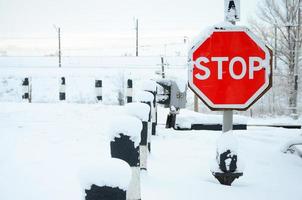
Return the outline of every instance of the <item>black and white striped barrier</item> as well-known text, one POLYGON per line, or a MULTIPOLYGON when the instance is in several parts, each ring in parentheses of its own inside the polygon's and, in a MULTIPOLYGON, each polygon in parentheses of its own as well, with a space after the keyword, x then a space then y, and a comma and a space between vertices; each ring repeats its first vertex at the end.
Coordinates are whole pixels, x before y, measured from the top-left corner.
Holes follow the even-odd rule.
POLYGON ((102 93, 102 80, 95 80, 95 89, 97 101, 102 101, 103 100, 102 93))
POLYGON ((60 79, 59 92, 59 100, 62 101, 66 100, 66 82, 65 77, 61 77, 60 79))
POLYGON ((154 98, 152 94, 149 92, 144 91, 140 91, 136 96, 137 101, 143 103, 147 104, 150 108, 150 110, 148 119, 147 128, 148 133, 147 135, 148 149, 150 153, 151 151, 151 145, 152 127, 152 106, 154 98))
POLYGON ((107 158, 105 159, 101 159, 89 164, 85 163, 88 166, 86 167, 81 166, 79 175, 80 181, 82 187, 85 191, 85 200, 126 200, 127 189, 129 185, 131 178, 131 169, 129 165, 124 161, 120 159, 112 158, 107 158))
POLYGON ((28 78, 24 78, 22 82, 22 100, 25 101, 31 102, 31 96, 30 98, 31 94, 30 96, 31 91, 29 90, 31 90, 30 83, 30 78, 26 77, 28 78))
POLYGON ((151 105, 151 113, 152 131, 152 135, 156 135, 157 116, 157 101, 156 97, 157 93, 157 83, 155 81, 149 80, 143 82, 142 90, 149 92, 154 96, 153 101, 151 105))
POLYGON ((135 117, 131 116, 121 116, 114 119, 110 129, 111 141, 110 145, 111 149, 111 155, 113 158, 117 158, 121 159, 125 161, 130 165, 132 172, 132 176, 127 192, 127 200, 141 200, 140 183, 140 165, 139 146, 141 139, 140 134, 141 136, 142 125, 141 120, 135 117))
POLYGON ((133 101, 133 81, 132 79, 128 79, 127 81, 127 85, 126 98, 127 99, 126 103, 129 103, 133 101))
POLYGON ((129 103, 127 104, 126 105, 126 109, 128 114, 136 117, 142 121, 142 129, 141 133, 140 150, 140 169, 143 170, 147 170, 148 147, 147 145, 148 143, 147 139, 148 135, 148 122, 150 110, 150 106, 144 103, 129 103))

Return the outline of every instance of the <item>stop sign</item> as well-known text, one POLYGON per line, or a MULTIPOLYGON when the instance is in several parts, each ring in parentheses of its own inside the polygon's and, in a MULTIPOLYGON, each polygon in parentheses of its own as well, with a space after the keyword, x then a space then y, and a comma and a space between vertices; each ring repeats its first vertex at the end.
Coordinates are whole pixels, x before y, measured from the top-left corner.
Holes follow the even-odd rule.
POLYGON ((207 35, 202 37, 191 49, 189 53, 189 76, 188 78, 189 86, 210 109, 215 110, 233 109, 238 110, 246 110, 255 102, 271 87, 272 83, 271 50, 265 44, 246 28, 230 28, 226 29, 212 29, 207 35))

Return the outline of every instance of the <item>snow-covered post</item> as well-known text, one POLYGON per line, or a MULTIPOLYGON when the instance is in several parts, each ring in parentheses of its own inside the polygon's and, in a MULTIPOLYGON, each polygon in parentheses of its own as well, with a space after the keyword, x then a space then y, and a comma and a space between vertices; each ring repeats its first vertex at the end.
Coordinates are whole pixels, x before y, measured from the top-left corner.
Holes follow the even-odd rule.
POLYGON ((133 101, 133 81, 132 79, 128 79, 127 82, 127 88, 126 95, 127 101, 125 102, 129 103, 133 101))
POLYGON ((148 149, 147 145, 148 141, 147 142, 148 132, 148 122, 150 110, 150 106, 144 103, 129 103, 127 104, 126 105, 126 109, 128 114, 134 116, 138 118, 142 121, 142 129, 141 133, 140 150, 140 169, 143 170, 147 170, 147 165, 148 149))
POLYGON ((65 77, 61 77, 60 79, 59 92, 59 100, 62 101, 66 100, 66 84, 65 77))
POLYGON ((157 116, 157 104, 156 100, 157 90, 157 83, 154 81, 150 80, 148 81, 144 81, 143 83, 142 90, 149 92, 154 96, 153 101, 151 105, 151 113, 152 131, 152 135, 156 135, 157 116))
POLYGON ((147 104, 150 108, 149 117, 148 116, 147 131, 147 135, 148 149, 150 153, 151 151, 151 145, 152 127, 152 120, 151 122, 152 116, 152 112, 151 114, 152 108, 152 104, 154 99, 153 95, 149 92, 144 91, 140 91, 136 96, 136 100, 139 102, 147 104))
POLYGON ((27 77, 23 79, 22 84, 22 98, 24 101, 28 101, 30 104, 31 100, 31 83, 30 78, 27 77))
POLYGON ((231 131, 222 134, 217 141, 216 162, 212 167, 211 171, 212 171, 213 176, 215 176, 221 184, 226 185, 231 185, 233 181, 243 175, 243 164, 238 154, 238 142, 236 138, 231 131))
POLYGON ((300 136, 299 136, 295 138, 290 140, 291 141, 286 142, 286 144, 282 147, 281 151, 284 153, 289 153, 296 154, 301 157, 302 157, 302 151, 297 148, 297 146, 302 146, 302 137, 300 136))
POLYGON ((179 115, 179 108, 174 108, 176 107, 172 106, 171 105, 169 113, 166 120, 166 124, 165 128, 175 128, 176 122, 176 117, 178 113, 179 115))
POLYGON ((140 187, 140 167, 139 144, 141 140, 140 133, 141 135, 142 125, 141 121, 137 118, 132 116, 121 116, 114 119, 110 129, 111 141, 110 145, 111 149, 111 155, 112 157, 121 159, 125 161, 130 165, 132 172, 132 176, 127 192, 127 200, 141 200, 140 187))
POLYGON ((86 194, 85 199, 88 200, 126 200, 126 192, 130 182, 131 176, 131 169, 129 165, 124 161, 119 159, 113 158, 107 158, 105 159, 101 159, 99 163, 94 162, 90 164, 90 165, 80 169, 80 174, 79 172, 81 186, 85 191, 86 194))
POLYGON ((103 100, 102 93, 102 80, 95 80, 95 89, 97 101, 102 101, 103 100))

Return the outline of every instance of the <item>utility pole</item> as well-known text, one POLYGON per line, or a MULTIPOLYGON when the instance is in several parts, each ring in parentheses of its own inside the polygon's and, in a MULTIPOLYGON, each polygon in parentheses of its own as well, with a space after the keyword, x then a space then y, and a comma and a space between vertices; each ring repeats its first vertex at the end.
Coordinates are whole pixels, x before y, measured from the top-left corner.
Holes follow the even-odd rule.
POLYGON ((59 64, 59 68, 61 68, 61 31, 60 27, 58 27, 55 25, 53 25, 58 34, 58 54, 59 64))
POLYGON ((58 46, 59 50, 58 55, 59 53, 58 57, 59 55, 59 67, 61 67, 61 40, 60 27, 58 29, 58 46))
POLYGON ((163 80, 165 77, 165 67, 164 58, 165 57, 161 56, 161 63, 162 71, 161 72, 163 80))
POLYGON ((136 19, 136 58, 138 55, 138 19, 136 19))

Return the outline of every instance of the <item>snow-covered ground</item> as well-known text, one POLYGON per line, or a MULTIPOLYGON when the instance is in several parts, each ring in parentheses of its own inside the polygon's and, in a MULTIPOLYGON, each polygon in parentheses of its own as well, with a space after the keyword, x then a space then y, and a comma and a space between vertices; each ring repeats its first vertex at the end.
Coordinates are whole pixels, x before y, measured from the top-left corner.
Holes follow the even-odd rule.
MULTIPOLYGON (((32 200, 53 200, 84 199, 84 189, 81 183, 81 169, 90 165, 99 164, 103 158, 110 157, 108 128, 112 118, 126 112, 124 107, 95 104, 78 104, 58 103, 54 104, 0 103, 0 200, 17 200, 21 199, 32 200)), ((302 200, 301 186, 302 181, 302 159, 295 155, 284 154, 280 152, 280 148, 289 140, 294 138, 301 134, 301 130, 294 130, 278 128, 252 127, 245 131, 233 131, 239 142, 239 152, 245 163, 244 175, 233 183, 233 187, 220 185, 210 172, 211 164, 215 158, 216 141, 221 133, 216 131, 176 131, 172 129, 165 129, 163 125, 158 125, 158 135, 152 137, 152 152, 149 157, 148 164, 148 171, 142 173, 141 187, 143 200, 196 200, 200 199, 211 200, 218 199, 243 200, 252 199, 265 200, 269 199, 278 200, 290 199, 295 200, 302 200)), ((166 111, 161 108, 159 114, 161 119, 160 124, 164 123, 166 111)))

